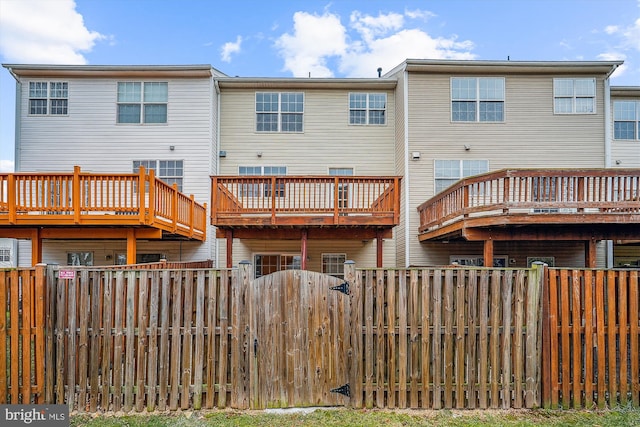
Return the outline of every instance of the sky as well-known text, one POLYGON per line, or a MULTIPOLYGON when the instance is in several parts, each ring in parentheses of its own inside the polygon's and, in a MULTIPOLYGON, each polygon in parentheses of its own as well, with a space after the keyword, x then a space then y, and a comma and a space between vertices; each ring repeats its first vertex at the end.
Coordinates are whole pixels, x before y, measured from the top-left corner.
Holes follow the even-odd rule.
MULTIPOLYGON (((4 64, 131 65, 174 65, 209 64, 226 75, 246 77, 375 77, 380 66, 384 74, 407 59, 455 59, 539 61, 625 60, 610 79, 614 86, 640 86, 640 0, 257 0, 210 1, 202 0, 0 0, 0 62, 4 64)), ((0 172, 12 172, 14 163, 15 81, 6 68, 0 68, 0 172)))

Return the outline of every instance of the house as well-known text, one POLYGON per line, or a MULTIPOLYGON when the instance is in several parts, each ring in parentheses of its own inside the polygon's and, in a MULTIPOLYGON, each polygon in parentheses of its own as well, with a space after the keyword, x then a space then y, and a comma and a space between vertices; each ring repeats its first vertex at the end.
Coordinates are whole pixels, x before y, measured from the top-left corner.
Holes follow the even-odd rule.
MULTIPOLYGON (((209 198, 210 175, 216 173, 217 141, 214 77, 223 75, 209 65, 179 66, 66 66, 4 65, 16 79, 17 103, 16 115, 15 168, 19 172, 72 174, 76 165, 84 185, 82 201, 87 203, 102 190, 102 200, 94 206, 83 206, 83 212, 70 212, 71 200, 60 200, 64 176, 25 178, 24 186, 48 186, 48 196, 33 194, 34 199, 23 204, 47 203, 52 206, 44 210, 32 209, 8 227, 11 222, 5 212, 5 223, 0 227, 1 237, 22 237, 19 249, 19 265, 32 265, 40 255, 46 263, 93 265, 156 261, 162 258, 173 260, 208 259, 212 256, 215 239, 205 235, 195 236, 163 225, 168 216, 162 213, 160 207, 153 205, 156 215, 145 220, 151 224, 143 224, 131 194, 143 194, 134 180, 142 169, 152 173, 170 186, 176 185, 178 192, 203 203, 209 198), (63 213, 85 216, 65 224, 63 213), (38 211, 48 214, 38 217, 33 217, 38 211), (41 247, 34 249, 40 239, 41 247), (110 203, 104 200, 116 197, 110 203)), ((206 229, 206 214, 202 214, 202 228, 206 229)))
MULTIPOLYGON (((34 229, 16 236, 16 230, 26 228, 0 216, 0 237, 40 238, 44 262, 108 264, 164 258, 172 260, 214 259, 219 266, 233 266, 242 260, 252 260, 257 276, 287 268, 306 268, 340 276, 344 260, 351 259, 364 266, 381 267, 459 264, 521 267, 540 259, 558 266, 633 265, 640 257, 640 219, 639 88, 610 88, 609 77, 621 61, 549 62, 408 60, 376 79, 229 77, 209 66, 72 66, 4 65, 17 80, 16 171, 23 172, 75 171, 79 183, 85 174, 135 175, 142 181, 148 171, 170 186, 205 210, 209 227, 198 237, 186 219, 182 229, 166 227, 158 233, 159 220, 145 222, 152 204, 129 215, 98 220, 67 208, 77 222, 62 227, 54 221, 40 224, 30 215, 34 229), (595 184, 605 198, 593 199, 595 184), (122 236, 119 223, 133 230, 122 236)), ((20 265, 30 264, 38 251, 20 250, 20 265)), ((75 203, 91 198, 81 187, 75 203)), ((139 192, 139 204, 145 203, 152 191, 139 192)))

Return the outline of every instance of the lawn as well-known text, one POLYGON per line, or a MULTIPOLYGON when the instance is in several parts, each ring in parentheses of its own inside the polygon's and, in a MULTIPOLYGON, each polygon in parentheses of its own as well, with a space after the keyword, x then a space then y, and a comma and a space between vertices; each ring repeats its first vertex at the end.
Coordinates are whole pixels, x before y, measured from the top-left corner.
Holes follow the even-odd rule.
POLYGON ((344 409, 281 411, 238 411, 228 410, 134 415, 71 415, 71 426, 105 427, 120 426, 164 426, 168 427, 239 426, 276 426, 280 427, 323 426, 415 426, 433 425, 462 427, 495 426, 533 426, 537 427, 552 426, 569 426, 573 427, 586 426, 613 427, 640 426, 640 409, 623 408, 614 410, 599 411, 547 410, 463 410, 459 411, 377 410, 354 410, 344 409))

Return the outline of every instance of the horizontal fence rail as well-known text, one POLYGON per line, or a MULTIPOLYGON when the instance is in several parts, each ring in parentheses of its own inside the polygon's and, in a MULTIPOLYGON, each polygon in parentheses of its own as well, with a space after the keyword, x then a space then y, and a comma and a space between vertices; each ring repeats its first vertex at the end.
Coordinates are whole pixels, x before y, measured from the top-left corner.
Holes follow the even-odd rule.
POLYGON ((305 217, 323 216, 337 224, 347 221, 349 217, 370 217, 379 222, 386 218, 390 218, 393 224, 397 224, 399 215, 400 177, 313 176, 213 176, 212 181, 212 224, 218 224, 236 221, 246 218, 268 217, 274 224, 279 220, 285 221, 294 217, 305 217))
POLYGON ((471 215, 501 216, 520 213, 580 215, 609 214, 640 214, 640 173, 638 169, 521 169, 517 170, 501 170, 463 179, 417 207, 420 219, 419 231, 423 232, 471 215))
POLYGON ((0 225, 144 225, 156 227, 172 233, 204 240, 206 229, 206 205, 197 204, 192 196, 187 196, 179 192, 176 186, 170 186, 155 177, 153 169, 147 175, 143 166, 137 174, 97 174, 81 172, 80 167, 75 167, 73 173, 22 173, 0 174, 0 225))
POLYGON ((638 270, 567 270, 550 268, 544 306, 548 313, 545 317, 544 331, 548 332, 545 348, 545 406, 569 408, 613 407, 631 402, 636 406, 640 405, 640 298, 638 270))

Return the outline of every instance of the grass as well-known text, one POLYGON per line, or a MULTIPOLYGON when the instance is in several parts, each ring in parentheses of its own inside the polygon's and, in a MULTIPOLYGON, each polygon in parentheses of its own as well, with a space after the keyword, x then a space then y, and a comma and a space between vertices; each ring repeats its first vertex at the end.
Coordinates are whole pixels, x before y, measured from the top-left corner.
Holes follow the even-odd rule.
POLYGON ((553 410, 464 410, 460 411, 376 410, 352 410, 346 409, 303 411, 285 411, 278 413, 259 411, 235 411, 229 410, 127 415, 71 415, 71 426, 103 427, 124 426, 192 427, 259 426, 297 427, 308 426, 320 427, 329 426, 369 427, 374 426, 406 427, 431 425, 448 427, 512 426, 527 427, 564 426, 579 427, 583 426, 614 427, 640 426, 640 408, 621 408, 613 410, 593 411, 553 410))

